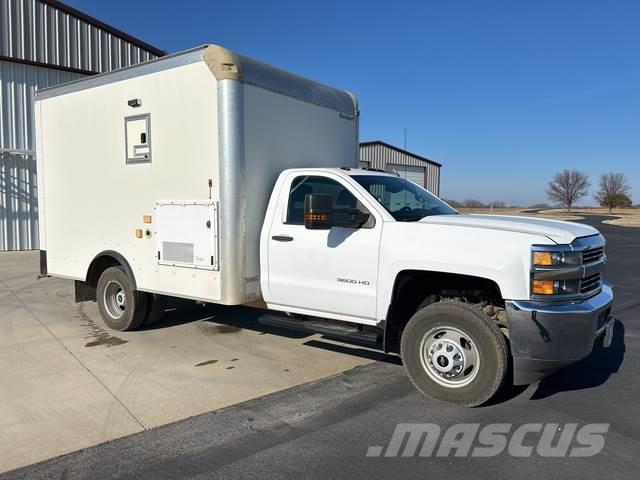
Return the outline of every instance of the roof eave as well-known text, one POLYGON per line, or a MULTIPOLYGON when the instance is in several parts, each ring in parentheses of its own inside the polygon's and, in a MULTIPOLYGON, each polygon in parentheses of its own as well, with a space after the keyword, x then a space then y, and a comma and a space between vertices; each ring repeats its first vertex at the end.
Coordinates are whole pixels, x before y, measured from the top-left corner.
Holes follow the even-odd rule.
POLYGON ((442 164, 433 160, 427 158, 416 154, 395 146, 387 143, 380 140, 374 140, 372 141, 360 142, 360 146, 380 145, 391 149, 395 151, 400 153, 405 154, 414 158, 428 163, 434 165, 438 167, 442 167, 442 164))

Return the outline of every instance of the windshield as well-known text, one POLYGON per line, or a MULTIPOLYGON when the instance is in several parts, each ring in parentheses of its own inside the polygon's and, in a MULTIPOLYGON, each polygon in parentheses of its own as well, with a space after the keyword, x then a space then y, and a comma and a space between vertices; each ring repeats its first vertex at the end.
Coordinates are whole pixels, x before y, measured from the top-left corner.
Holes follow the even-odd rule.
POLYGON ((459 213, 438 198, 419 186, 405 179, 398 177, 378 175, 353 175, 352 178, 362 186, 398 221, 416 221, 427 216, 449 214, 459 213))

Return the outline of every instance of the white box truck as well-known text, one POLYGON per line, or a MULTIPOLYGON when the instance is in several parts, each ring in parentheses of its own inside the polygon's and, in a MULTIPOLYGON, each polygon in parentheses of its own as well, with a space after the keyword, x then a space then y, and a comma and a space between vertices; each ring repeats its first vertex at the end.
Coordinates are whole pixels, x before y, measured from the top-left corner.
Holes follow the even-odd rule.
POLYGON ((472 406, 487 402, 505 382, 531 383, 590 354, 595 344, 608 346, 612 332, 612 290, 602 277, 605 241, 596 229, 579 224, 521 217, 462 215, 422 188, 393 174, 357 168, 359 107, 353 95, 298 76, 216 46, 210 45, 38 92, 35 104, 36 118, 41 256, 41 273, 75 280, 77 301, 96 301, 107 326, 124 331, 159 320, 168 296, 229 305, 246 304, 272 310, 262 321, 380 346, 385 352, 400 353, 411 381, 425 396, 472 406))

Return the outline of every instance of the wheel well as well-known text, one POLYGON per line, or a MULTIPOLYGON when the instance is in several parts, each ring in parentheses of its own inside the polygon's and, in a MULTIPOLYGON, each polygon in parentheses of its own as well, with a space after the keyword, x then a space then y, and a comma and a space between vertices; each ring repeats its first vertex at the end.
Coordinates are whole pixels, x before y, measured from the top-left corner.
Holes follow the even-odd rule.
POLYGON ((95 256, 91 263, 88 270, 85 282, 92 287, 96 287, 100 275, 108 268, 114 266, 121 266, 124 270, 130 281, 134 290, 136 290, 136 284, 132 269, 126 259, 120 253, 113 251, 104 251, 95 256))
POLYGON ((395 280, 391 303, 388 310, 385 324, 384 349, 388 352, 399 352, 399 340, 405 325, 417 310, 429 304, 445 299, 453 299, 476 304, 489 304, 504 308, 504 302, 498 285, 492 280, 480 277, 442 272, 408 270, 399 273, 395 280))

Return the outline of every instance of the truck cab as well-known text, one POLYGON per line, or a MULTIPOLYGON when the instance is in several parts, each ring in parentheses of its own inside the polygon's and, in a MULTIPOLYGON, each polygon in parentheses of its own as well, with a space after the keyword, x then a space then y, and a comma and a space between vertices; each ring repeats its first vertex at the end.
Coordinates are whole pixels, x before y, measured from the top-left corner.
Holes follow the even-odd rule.
POLYGON ((606 344, 610 343, 612 291, 601 275, 606 258, 603 237, 592 227, 573 223, 516 216, 463 215, 418 185, 385 172, 348 168, 288 169, 279 176, 270 199, 261 234, 261 293, 270 309, 352 323, 362 329, 373 327, 381 332, 384 351, 401 354, 411 380, 425 395, 471 406, 486 402, 507 379, 509 356, 513 361, 513 381, 518 384, 533 383, 560 368, 587 356, 600 336, 606 344))

